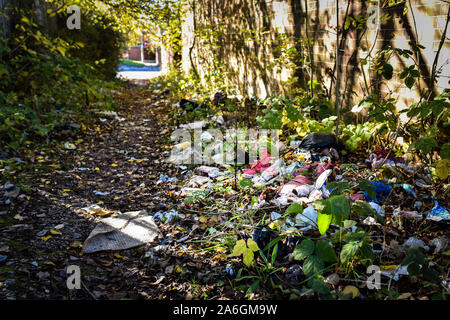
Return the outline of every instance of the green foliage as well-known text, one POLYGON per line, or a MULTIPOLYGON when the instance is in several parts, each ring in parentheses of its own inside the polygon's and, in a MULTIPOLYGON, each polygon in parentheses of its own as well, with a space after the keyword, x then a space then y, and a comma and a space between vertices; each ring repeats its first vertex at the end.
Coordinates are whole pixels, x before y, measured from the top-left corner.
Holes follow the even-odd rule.
POLYGON ((367 202, 363 201, 356 201, 352 206, 352 211, 362 216, 376 216, 377 213, 376 212, 367 202))
POLYGON ((400 265, 407 266, 408 271, 409 275, 421 275, 427 280, 433 283, 438 284, 440 283, 440 279, 438 273, 427 265, 427 257, 423 254, 419 248, 410 248, 407 253, 406 256, 400 265))
POLYGON ((266 129, 281 129, 285 135, 296 134, 303 136, 310 132, 332 132, 334 128, 336 117, 331 115, 331 102, 325 99, 320 98, 314 99, 310 99, 303 95, 292 100, 287 97, 270 97, 261 102, 267 107, 262 110, 262 115, 257 117, 257 122, 260 127, 266 129))
POLYGON ((75 59, 70 56, 70 48, 80 48, 84 45, 80 43, 70 43, 61 38, 54 38, 42 33, 28 12, 18 9, 11 14, 19 21, 14 27, 8 40, 0 39, 0 54, 2 58, 0 64, 0 103, 2 107, 0 114, 1 123, 0 130, 1 143, 3 147, 14 150, 18 149, 26 142, 34 139, 44 140, 55 125, 69 117, 71 111, 79 111, 89 105, 104 108, 113 108, 113 103, 105 84, 99 82, 97 70, 90 65, 81 63, 79 59, 75 59))
POLYGON ((95 20, 88 18, 91 16, 90 12, 84 12, 81 21, 82 29, 78 32, 74 32, 65 27, 67 17, 64 14, 58 15, 58 28, 57 36, 71 43, 79 43, 83 46, 70 46, 67 51, 71 58, 78 58, 81 63, 92 65, 97 70, 107 79, 114 79, 119 65, 121 56, 125 45, 125 38, 123 34, 111 27, 111 22, 108 15, 99 16, 99 20, 95 20))
POLYGON ((372 251, 372 247, 370 244, 370 238, 366 231, 358 230, 354 232, 346 233, 343 237, 343 241, 347 242, 343 247, 341 251, 340 256, 341 264, 345 266, 351 265, 354 261, 358 261, 365 265, 371 264, 374 258, 374 255, 372 251))
POLYGON ((332 190, 330 196, 339 195, 341 195, 345 193, 346 192, 350 192, 350 187, 347 181, 334 181, 332 182, 327 184, 327 186, 326 186, 328 190, 332 190))
POLYGON ((257 245, 255 241, 251 239, 247 239, 247 242, 243 239, 237 241, 232 253, 230 256, 232 257, 236 257, 242 255, 244 264, 249 268, 254 259, 254 252, 259 251, 258 245, 257 245))
POLYGON ((412 118, 410 125, 403 130, 403 135, 411 137, 412 142, 409 147, 409 150, 415 150, 418 155, 429 162, 431 162, 431 156, 433 151, 438 151, 443 159, 448 158, 450 148, 448 142, 448 126, 450 111, 450 104, 449 100, 450 92, 446 89, 442 94, 437 96, 431 101, 426 101, 412 105, 407 112, 407 116, 412 118))
POLYGON ((374 123, 370 123, 363 124, 356 124, 358 125, 350 124, 345 126, 342 131, 342 134, 345 145, 349 150, 354 151, 362 148, 365 146, 367 147, 370 140, 373 135, 379 127, 381 125, 374 123))
POLYGON ((415 141, 410 145, 409 149, 415 148, 416 150, 421 152, 425 154, 429 154, 433 148, 437 147, 438 145, 437 141, 433 138, 428 136, 424 136, 415 141))
POLYGON ((303 207, 302 205, 297 203, 293 203, 285 210, 285 214, 300 213, 300 215, 303 211, 303 207))
POLYGON ((375 199, 376 197, 375 187, 370 181, 363 179, 358 179, 359 189, 363 191, 366 191, 368 195, 369 195, 371 199, 375 199))
POLYGON ((311 276, 319 274, 323 272, 325 268, 325 263, 333 263, 337 262, 337 257, 334 250, 327 241, 323 240, 317 241, 315 245, 311 239, 307 239, 302 241, 299 245, 297 245, 292 254, 293 259, 301 261, 301 260, 305 260, 303 264, 303 271, 306 276, 311 276))
POLYGON ((324 199, 316 200, 313 204, 318 213, 318 220, 317 220, 320 234, 324 234, 328 229, 330 224, 333 223, 337 225, 342 225, 343 221, 349 217, 350 213, 350 206, 347 198, 343 195, 336 195, 331 197, 328 199, 324 199))

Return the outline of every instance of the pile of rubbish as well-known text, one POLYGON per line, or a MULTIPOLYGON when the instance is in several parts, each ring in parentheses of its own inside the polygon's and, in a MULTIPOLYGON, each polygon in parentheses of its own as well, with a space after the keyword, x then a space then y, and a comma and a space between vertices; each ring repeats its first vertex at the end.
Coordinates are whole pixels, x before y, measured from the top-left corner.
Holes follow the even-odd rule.
MULTIPOLYGON (((358 201, 365 201, 379 216, 384 216, 383 202, 393 193, 405 192, 407 196, 413 197, 414 201, 408 202, 409 207, 396 208, 392 211, 393 215, 416 220, 428 219, 435 221, 449 223, 449 212, 426 193, 416 191, 424 191, 431 182, 430 174, 422 174, 416 173, 415 186, 405 183, 408 176, 415 173, 413 165, 406 165, 404 158, 388 157, 387 152, 382 150, 376 150, 366 161, 366 165, 358 169, 376 170, 383 174, 372 178, 367 188, 358 190, 357 169, 340 164, 339 146, 334 135, 325 133, 310 133, 301 141, 292 141, 290 150, 285 150, 282 157, 272 157, 267 148, 261 148, 258 160, 247 165, 235 174, 227 170, 228 166, 215 167, 202 165, 194 168, 193 174, 182 190, 181 195, 189 195, 189 191, 205 189, 211 189, 211 184, 219 179, 224 183, 251 186, 257 190, 263 188, 263 192, 258 195, 258 202, 252 204, 253 209, 262 209, 266 206, 274 205, 282 208, 294 203, 301 204, 307 208, 301 215, 307 215, 316 223, 317 215, 312 205, 316 200, 328 199, 335 188, 327 187, 331 182, 347 183, 351 188, 345 191, 348 199, 353 202, 358 201), (434 203, 434 207, 430 210, 426 210, 423 202, 434 203), (266 197, 267 193, 271 193, 276 196, 266 197)), ((190 144, 175 144, 169 161, 184 159, 191 160, 193 155, 197 150, 193 147, 186 149, 190 144)), ((207 124, 203 122, 195 122, 184 126, 188 128, 201 128, 207 124)), ((202 134, 202 146, 207 148, 213 139, 206 139, 206 135, 202 134)))

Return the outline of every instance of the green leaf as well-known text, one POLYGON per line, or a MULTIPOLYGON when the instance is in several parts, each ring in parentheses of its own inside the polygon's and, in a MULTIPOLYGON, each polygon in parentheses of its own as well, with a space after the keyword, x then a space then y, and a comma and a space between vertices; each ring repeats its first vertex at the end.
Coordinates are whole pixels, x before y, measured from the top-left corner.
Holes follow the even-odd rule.
POLYGON ((261 250, 259 250, 259 253, 265 264, 268 264, 268 260, 264 254, 265 253, 261 250))
POLYGON ((407 268, 408 274, 412 276, 413 275, 418 275, 420 272, 420 265, 416 263, 413 263, 409 264, 407 268))
POLYGON ((322 259, 315 255, 312 255, 307 258, 303 264, 303 272, 304 272, 306 276, 310 276, 314 274, 320 274, 324 268, 324 263, 322 259))
POLYGON ((278 251, 278 242, 274 247, 274 248, 272 252, 271 260, 271 264, 273 265, 276 259, 276 258, 278 251))
POLYGON ((239 187, 241 188, 250 187, 254 184, 253 183, 250 179, 245 178, 243 179, 239 182, 239 187))
POLYGON ((359 179, 359 189, 367 192, 371 199, 375 199, 376 197, 375 187, 370 181, 362 179, 359 179))
POLYGON ((325 214, 318 212, 318 216, 317 221, 319 231, 321 235, 325 234, 328 229, 333 217, 331 214, 325 214))
POLYGON ((426 256, 417 248, 412 248, 407 251, 407 254, 403 261, 401 263, 402 266, 408 265, 411 263, 416 263, 421 265, 425 264, 426 258, 426 256))
POLYGON ((367 202, 361 201, 356 201, 352 206, 353 213, 354 212, 358 214, 358 215, 365 216, 369 215, 370 216, 376 216, 376 210, 373 209, 367 202))
POLYGON ((425 265, 422 269, 422 273, 427 280, 431 282, 439 284, 441 281, 439 276, 437 272, 430 268, 426 266, 425 265))
POLYGON ((235 257, 233 256, 238 256, 244 253, 246 250, 247 249, 246 244, 244 239, 240 239, 242 240, 238 240, 235 245, 232 254, 229 256, 235 257))
POLYGON ((359 249, 359 243, 357 242, 351 242, 345 245, 344 245, 340 254, 341 261, 344 263, 346 262, 350 262, 355 256, 357 253, 359 249))
POLYGON ((314 251, 314 243, 311 239, 307 239, 302 241, 299 245, 297 245, 292 254, 293 259, 298 260, 302 260, 306 258, 311 255, 314 251))
POLYGON ((243 260, 244 264, 248 267, 250 267, 251 263, 252 263, 254 258, 254 254, 252 250, 247 248, 243 254, 243 260))
POLYGON ((353 220, 345 220, 343 223, 344 228, 351 228, 356 225, 357 222, 353 220))
POLYGON ((319 240, 316 244, 316 251, 318 255, 323 261, 328 262, 337 262, 338 260, 334 250, 327 241, 323 240, 319 240))
POLYGON ((247 241, 247 246, 254 252, 258 251, 259 249, 258 245, 257 244, 253 239, 249 238, 247 241))
POLYGON ((344 24, 344 30, 347 30, 349 27, 351 23, 351 20, 350 19, 346 19, 345 23, 344 24))
POLYGON ((343 221, 349 217, 350 213, 350 207, 348 199, 344 196, 342 195, 338 195, 340 196, 334 196, 329 198, 331 205, 331 210, 333 217, 333 223, 337 225, 342 225, 342 221, 343 221))
POLYGON ((435 163, 435 172, 439 179, 444 180, 449 176, 450 172, 450 161, 447 159, 442 159, 444 160, 439 160, 439 161, 435 163))
POLYGON ((313 205, 314 209, 319 212, 325 214, 332 214, 331 209, 331 204, 329 200, 324 199, 314 200, 313 205))
POLYGON ((408 76, 405 80, 405 85, 410 89, 411 89, 415 82, 415 81, 414 77, 408 76))
POLYGON ((420 72, 418 70, 414 69, 412 70, 411 70, 410 74, 412 77, 416 77, 416 78, 420 77, 420 72))
POLYGON ((406 68, 401 72, 400 77, 400 79, 402 79, 406 78, 409 74, 409 70, 410 69, 406 68))
POLYGON ((260 279, 259 279, 254 282, 253 283, 248 289, 245 296, 247 297, 250 293, 254 292, 259 289, 260 283, 260 279))
POLYGON ((312 282, 311 287, 315 292, 322 294, 326 294, 330 293, 330 289, 323 279, 319 278, 315 278, 310 282, 312 282))
POLYGON ((343 192, 350 189, 349 185, 347 181, 342 181, 338 182, 332 182, 327 185, 327 189, 332 191, 331 195, 336 195, 343 194, 343 192))
POLYGON ((420 151, 426 154, 430 153, 433 147, 437 147, 438 145, 437 141, 434 138, 426 136, 418 139, 410 145, 409 149, 415 148, 420 151))
POLYGON ((392 78, 393 72, 393 68, 391 64, 384 64, 383 67, 382 73, 384 78, 388 80, 390 80, 392 78))
POLYGON ((287 208, 285 212, 286 214, 297 213, 302 213, 303 211, 303 207, 302 205, 297 203, 293 203, 287 208))
POLYGON ((447 144, 444 144, 440 151, 440 155, 442 159, 446 159, 450 160, 450 143, 445 143, 447 144))

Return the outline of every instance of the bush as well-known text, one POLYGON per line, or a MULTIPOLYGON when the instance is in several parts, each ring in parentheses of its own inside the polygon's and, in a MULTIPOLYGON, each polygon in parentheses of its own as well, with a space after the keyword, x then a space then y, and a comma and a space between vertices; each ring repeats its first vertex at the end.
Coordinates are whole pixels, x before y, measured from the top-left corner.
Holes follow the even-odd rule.
POLYGON ((112 103, 107 91, 102 90, 102 84, 99 79, 100 74, 97 69, 88 64, 82 63, 80 59, 70 56, 70 50, 74 48, 84 48, 82 43, 71 43, 61 38, 51 38, 42 33, 29 15, 21 9, 15 12, 16 22, 8 40, 0 39, 0 104, 2 108, 0 112, 0 139, 2 148, 17 150, 27 140, 38 138, 45 138, 55 125, 64 120, 65 110, 76 111, 86 111, 87 106, 99 102, 106 103, 110 108, 112 103))

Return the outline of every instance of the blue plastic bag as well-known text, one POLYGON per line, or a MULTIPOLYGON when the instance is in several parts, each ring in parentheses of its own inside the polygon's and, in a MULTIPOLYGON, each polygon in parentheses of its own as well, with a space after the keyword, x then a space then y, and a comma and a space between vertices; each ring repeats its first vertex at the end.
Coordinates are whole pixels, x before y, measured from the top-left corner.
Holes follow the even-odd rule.
POLYGON ((435 201, 435 206, 426 216, 427 219, 440 222, 440 221, 444 221, 445 222, 450 223, 450 214, 447 209, 439 205, 438 201, 435 201))
POLYGON ((384 201, 387 195, 388 196, 391 192, 392 187, 381 182, 375 181, 371 181, 374 186, 374 190, 376 193, 376 199, 372 199, 367 192, 368 191, 364 191, 364 195, 366 199, 370 202, 372 201, 377 203, 380 201, 384 201))

